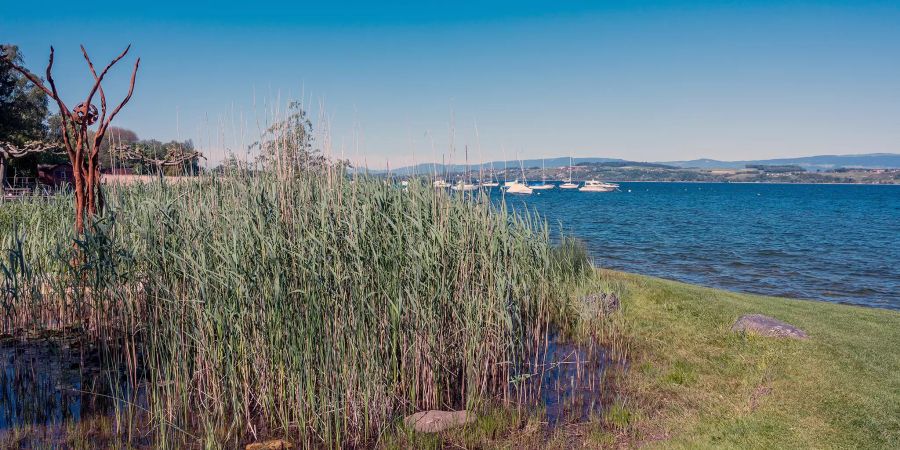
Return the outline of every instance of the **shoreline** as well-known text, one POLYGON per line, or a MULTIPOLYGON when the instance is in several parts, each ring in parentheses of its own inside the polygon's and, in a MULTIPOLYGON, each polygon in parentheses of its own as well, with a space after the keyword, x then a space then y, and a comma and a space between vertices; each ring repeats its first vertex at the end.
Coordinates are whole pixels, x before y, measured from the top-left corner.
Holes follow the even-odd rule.
MULTIPOLYGON (((853 186, 857 185, 862 186, 900 186, 900 183, 848 183, 844 182, 824 183, 802 182, 747 182, 725 181, 702 181, 680 180, 676 181, 666 180, 626 180, 608 179, 603 181, 618 183, 665 183, 704 184, 731 184, 764 185, 842 185, 853 186)), ((561 183, 565 180, 547 180, 548 183, 561 183)), ((585 180, 574 180, 572 182, 583 183, 585 180)))
POLYGON ((641 180, 633 180, 629 181, 621 180, 608 180, 608 181, 620 183, 669 183, 704 184, 738 184, 761 185, 845 185, 852 186, 856 185, 869 186, 900 186, 900 183, 850 183, 842 182, 826 183, 804 182, 754 182, 720 181, 692 181, 688 180, 678 181, 661 180, 657 181, 641 180))
POLYGON ((718 290, 739 295, 751 295, 775 298, 786 300, 811 302, 856 307, 870 309, 900 312, 900 303, 896 306, 883 306, 851 302, 849 301, 832 301, 823 299, 804 297, 797 297, 781 294, 769 294, 762 292, 745 291, 727 287, 709 285, 663 276, 630 271, 623 269, 608 266, 606 267, 598 267, 598 270, 606 270, 644 277, 648 277, 664 281, 680 283, 701 288, 718 290))

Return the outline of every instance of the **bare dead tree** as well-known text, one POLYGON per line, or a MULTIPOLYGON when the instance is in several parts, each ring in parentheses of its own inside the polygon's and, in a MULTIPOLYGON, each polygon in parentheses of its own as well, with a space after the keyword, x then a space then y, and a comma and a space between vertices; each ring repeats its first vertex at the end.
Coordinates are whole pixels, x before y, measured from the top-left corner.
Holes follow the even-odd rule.
POLYGON ((183 146, 179 144, 167 144, 165 155, 161 158, 150 156, 148 152, 138 143, 116 145, 112 150, 117 157, 122 160, 138 162, 155 167, 158 174, 162 174, 164 167, 176 167, 200 158, 205 159, 205 156, 201 152, 187 149, 183 146))
POLYGON ((43 91, 57 103, 62 121, 62 135, 66 152, 73 168, 75 199, 75 229, 78 234, 83 233, 85 220, 103 212, 103 201, 100 183, 100 161, 99 154, 103 140, 111 122, 131 98, 134 90, 136 77, 141 58, 136 59, 131 77, 129 89, 125 98, 107 115, 107 106, 105 93, 102 86, 103 79, 111 68, 127 55, 130 49, 130 45, 114 59, 98 74, 88 54, 82 44, 81 50, 95 81, 85 100, 70 111, 62 99, 52 76, 52 70, 54 59, 54 48, 50 46, 50 54, 46 74, 49 89, 40 78, 18 64, 6 55, 2 55, 10 65, 43 91), (101 107, 99 113, 97 108, 92 102, 94 96, 99 93, 101 107), (88 128, 96 123, 98 124, 92 135, 88 128))
POLYGON ((33 141, 27 143, 21 147, 9 142, 0 141, 0 198, 4 194, 6 166, 7 162, 33 154, 40 154, 48 152, 57 153, 61 153, 63 149, 60 145, 56 144, 39 141, 33 141))

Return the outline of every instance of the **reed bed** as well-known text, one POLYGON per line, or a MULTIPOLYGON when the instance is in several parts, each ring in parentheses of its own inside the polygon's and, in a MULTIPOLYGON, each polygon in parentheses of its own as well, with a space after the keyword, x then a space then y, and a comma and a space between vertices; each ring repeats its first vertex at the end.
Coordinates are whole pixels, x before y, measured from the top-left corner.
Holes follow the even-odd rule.
POLYGON ((484 401, 505 399, 529 338, 544 333, 551 325, 570 326, 573 315, 571 286, 591 278, 593 270, 585 252, 569 241, 553 247, 546 225, 536 216, 511 214, 482 195, 452 195, 416 181, 404 189, 378 178, 349 177, 336 168, 304 173, 233 173, 226 176, 204 176, 191 183, 152 182, 107 187, 108 214, 72 245, 70 202, 64 195, 34 203, 9 203, 0 208, 2 331, 74 330, 104 347, 105 359, 129 385, 119 393, 136 406, 121 417, 124 430, 141 413, 151 423, 140 434, 162 448, 192 445, 227 447, 259 437, 283 437, 305 446, 369 446, 400 416, 417 410, 470 408, 484 401))

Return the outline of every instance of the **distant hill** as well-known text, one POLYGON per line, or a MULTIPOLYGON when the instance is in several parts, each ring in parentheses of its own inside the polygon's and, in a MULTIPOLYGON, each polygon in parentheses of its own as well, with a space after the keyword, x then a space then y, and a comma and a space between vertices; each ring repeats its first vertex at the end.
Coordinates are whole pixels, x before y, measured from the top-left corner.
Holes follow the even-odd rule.
MULTIPOLYGON (((464 172, 467 167, 463 164, 444 165, 439 163, 422 163, 415 166, 410 166, 392 169, 391 172, 398 175, 407 175, 415 173, 422 174, 430 174, 436 172, 439 174, 447 172, 464 172)), ((542 162, 547 169, 566 167, 570 164, 570 157, 554 157, 556 158, 538 159, 527 159, 522 161, 521 164, 524 168, 542 167, 542 162)), ((504 167, 513 168, 520 167, 520 163, 518 160, 509 160, 507 161, 500 161, 486 162, 480 165, 474 163, 469 165, 469 171, 477 171, 481 168, 487 170, 492 167, 498 170, 504 167)), ((576 165, 580 163, 605 163, 609 162, 624 163, 629 161, 613 158, 597 158, 573 158, 572 160, 576 165)), ((384 170, 369 170, 373 173, 382 173, 387 172, 384 170)))
POLYGON ((900 168, 900 154, 877 153, 873 154, 847 155, 827 155, 791 158, 783 158, 759 160, 729 161, 722 161, 710 159, 700 159, 685 161, 672 161, 662 163, 670 165, 687 168, 715 169, 713 168, 730 169, 744 168, 748 165, 794 165, 799 166, 809 171, 833 169, 842 167, 855 168, 900 168))
MULTIPOLYGON (((724 161, 709 159, 699 159, 684 161, 652 162, 638 162, 615 158, 594 157, 590 158, 573 158, 574 165, 603 164, 610 166, 668 167, 710 169, 741 169, 749 165, 760 166, 798 166, 808 171, 825 170, 840 168, 900 168, 900 154, 875 153, 873 154, 847 155, 826 155, 803 157, 756 160, 724 161)), ((569 157, 555 157, 543 159, 525 159, 521 163, 517 160, 497 161, 469 165, 469 171, 478 171, 480 167, 484 169, 501 169, 505 166, 509 168, 523 167, 527 169, 541 167, 543 163, 547 169, 566 167, 571 163, 569 157)), ((442 173, 460 173, 466 171, 466 166, 462 164, 443 165, 439 163, 422 163, 417 165, 391 169, 392 173, 399 175, 442 173)), ((376 174, 387 172, 379 169, 369 171, 376 174)))

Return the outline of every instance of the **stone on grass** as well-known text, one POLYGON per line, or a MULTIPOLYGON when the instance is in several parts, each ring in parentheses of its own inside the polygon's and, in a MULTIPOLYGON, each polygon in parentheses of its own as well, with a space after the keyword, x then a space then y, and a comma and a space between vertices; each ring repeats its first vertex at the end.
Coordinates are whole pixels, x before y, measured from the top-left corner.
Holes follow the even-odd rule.
POLYGON ((473 415, 464 410, 460 411, 450 411, 431 410, 423 412, 418 412, 408 416, 404 420, 404 424, 418 432, 429 433, 435 433, 470 422, 475 419, 473 415))
POLYGON ((761 314, 748 314, 740 317, 732 327, 732 331, 754 333, 763 336, 769 337, 805 339, 807 335, 804 331, 792 325, 761 314))
POLYGON ((245 448, 245 450, 285 450, 292 449, 293 445, 286 441, 279 439, 274 439, 261 442, 254 443, 248 444, 245 448))

